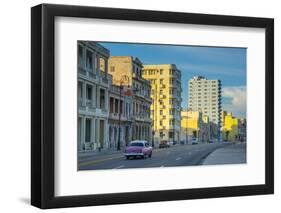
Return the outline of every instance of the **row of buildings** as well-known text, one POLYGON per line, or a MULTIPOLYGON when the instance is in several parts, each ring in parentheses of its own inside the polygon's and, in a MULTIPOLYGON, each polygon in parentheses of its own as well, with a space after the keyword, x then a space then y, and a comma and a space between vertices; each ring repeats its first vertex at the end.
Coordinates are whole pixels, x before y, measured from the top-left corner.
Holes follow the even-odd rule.
POLYGON ((202 76, 197 76, 189 80, 188 87, 188 109, 181 112, 181 139, 187 141, 194 140, 202 142, 227 141, 246 141, 246 120, 243 118, 237 118, 233 116, 231 112, 222 111, 221 96, 221 90, 222 86, 220 80, 209 80, 202 76))
POLYGON ((143 65, 140 59, 129 56, 110 56, 110 51, 101 45, 95 42, 85 41, 78 41, 77 55, 78 57, 78 129, 78 151, 106 149, 120 149, 128 144, 129 141, 138 139, 150 141, 153 145, 157 146, 161 140, 178 141, 190 138, 195 138, 199 141, 209 141, 215 138, 223 137, 231 140, 237 136, 233 131, 233 126, 225 125, 221 125, 230 122, 236 124, 235 118, 230 119, 228 114, 224 115, 221 111, 221 82, 218 80, 208 80, 201 76, 195 77, 189 81, 188 92, 188 110, 182 112, 181 105, 182 100, 181 71, 173 64, 163 64, 143 65))
POLYGON ((142 77, 142 71, 143 67, 142 63, 138 58, 134 58, 130 56, 110 56, 110 51, 96 42, 78 41, 78 122, 78 151, 88 150, 111 149, 119 149, 125 146, 130 140, 141 139, 151 141, 151 128, 150 107, 152 102, 150 82, 142 77))
POLYGON ((246 119, 242 118, 237 118, 233 116, 231 112, 222 111, 221 116, 221 127, 218 133, 218 125, 211 120, 208 115, 203 115, 203 112, 199 111, 183 110, 181 113, 181 140, 190 143, 194 140, 198 142, 215 142, 219 140, 224 141, 229 141, 233 142, 238 141, 246 141, 246 119), (221 136, 218 139, 218 134, 221 136))

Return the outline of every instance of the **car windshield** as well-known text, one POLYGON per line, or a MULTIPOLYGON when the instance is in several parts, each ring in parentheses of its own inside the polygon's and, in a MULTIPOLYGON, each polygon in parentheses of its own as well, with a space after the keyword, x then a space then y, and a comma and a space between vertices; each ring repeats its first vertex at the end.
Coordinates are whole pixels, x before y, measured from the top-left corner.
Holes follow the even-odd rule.
POLYGON ((139 142, 134 142, 129 144, 131 145, 129 146, 136 146, 143 147, 145 145, 143 143, 139 142))

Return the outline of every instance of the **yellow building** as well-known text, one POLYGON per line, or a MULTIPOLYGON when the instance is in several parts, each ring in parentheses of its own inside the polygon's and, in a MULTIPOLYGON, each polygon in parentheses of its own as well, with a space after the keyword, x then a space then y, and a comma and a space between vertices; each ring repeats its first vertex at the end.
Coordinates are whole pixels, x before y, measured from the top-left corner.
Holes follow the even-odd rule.
POLYGON ((200 130, 200 140, 203 142, 210 142, 211 132, 211 125, 209 117, 207 115, 203 115, 202 118, 202 122, 200 130))
POLYGON ((152 120, 153 136, 154 142, 156 146, 162 140, 174 141, 179 142, 180 138, 180 134, 181 126, 180 122, 181 102, 182 101, 181 96, 182 89, 181 88, 181 73, 174 64, 157 64, 153 65, 143 65, 143 77, 150 81, 152 88, 151 93, 151 97, 153 100, 151 107, 151 116, 152 120))
POLYGON ((198 142, 199 140, 200 128, 201 128, 202 120, 202 113, 197 111, 190 111, 185 110, 181 111, 181 140, 189 141, 192 139, 196 139, 198 142))
POLYGON ((233 113, 229 112, 223 111, 222 114, 222 122, 223 124, 222 128, 222 132, 223 140, 226 141, 237 141, 238 137, 238 118, 236 118, 231 114, 233 113))

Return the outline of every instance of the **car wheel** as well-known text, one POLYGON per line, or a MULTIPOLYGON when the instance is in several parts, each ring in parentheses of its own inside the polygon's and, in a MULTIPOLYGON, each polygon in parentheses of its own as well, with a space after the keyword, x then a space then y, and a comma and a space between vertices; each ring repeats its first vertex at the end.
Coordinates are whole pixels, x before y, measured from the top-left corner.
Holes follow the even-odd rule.
POLYGON ((126 156, 126 159, 129 160, 129 156, 126 156))
POLYGON ((149 155, 149 158, 153 157, 152 156, 152 151, 149 155))

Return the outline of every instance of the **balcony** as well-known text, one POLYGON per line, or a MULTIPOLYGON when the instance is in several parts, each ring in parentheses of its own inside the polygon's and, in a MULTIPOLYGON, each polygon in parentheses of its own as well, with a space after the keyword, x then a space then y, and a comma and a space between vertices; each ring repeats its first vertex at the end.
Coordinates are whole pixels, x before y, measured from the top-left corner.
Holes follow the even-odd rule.
POLYGON ((110 111, 109 116, 110 119, 119 120, 119 113, 111 112, 110 111))
POLYGON ((91 100, 86 100, 86 106, 89 107, 93 107, 94 105, 93 101, 91 100))
POLYGON ((152 122, 152 121, 150 117, 146 117, 143 115, 139 114, 135 114, 130 117, 136 121, 147 122, 152 122))
POLYGON ((79 97, 78 102, 78 106, 81 107, 83 106, 83 99, 80 99, 79 97))
MULTIPOLYGON (((119 116, 120 114, 117 112, 110 112, 109 115, 109 119, 116 120, 118 121, 119 120, 119 116)), ((120 119, 122 121, 131 121, 132 117, 131 115, 128 115, 121 113, 120 119)))
POLYGON ((100 71, 100 80, 101 84, 106 85, 104 86, 109 86, 108 74, 102 71, 100 71))
POLYGON ((91 78, 94 78, 95 80, 96 76, 93 72, 87 72, 87 76, 91 78))
POLYGON ((81 76, 92 79, 93 80, 97 79, 96 78, 96 75, 92 70, 88 69, 84 69, 83 67, 79 67, 78 70, 78 74, 81 76))
POLYGON ((82 75, 86 76, 86 70, 84 68, 80 67, 78 69, 78 73, 82 75))
POLYGON ((104 108, 96 108, 95 111, 97 116, 108 117, 108 110, 104 108))
POLYGON ((166 116, 164 115, 160 115, 160 119, 163 120, 167 119, 166 118, 166 116))

